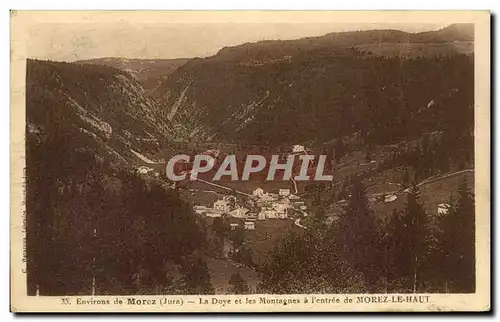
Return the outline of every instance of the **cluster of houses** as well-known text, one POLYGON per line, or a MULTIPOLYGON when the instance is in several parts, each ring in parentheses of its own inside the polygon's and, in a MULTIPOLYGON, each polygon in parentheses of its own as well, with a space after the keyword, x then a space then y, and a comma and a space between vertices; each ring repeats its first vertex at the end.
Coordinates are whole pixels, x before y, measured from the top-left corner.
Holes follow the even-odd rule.
POLYGON ((259 211, 258 216, 260 220, 271 219, 288 219, 289 213, 292 209, 296 210, 305 211, 307 208, 303 200, 302 202, 299 197, 291 193, 289 189, 279 189, 278 194, 274 193, 267 193, 261 188, 256 188, 252 194, 252 201, 253 203, 259 211))
MULTIPOLYGON (((215 201, 212 207, 202 206, 194 206, 194 211, 198 214, 210 217, 220 217, 224 215, 234 218, 244 220, 244 228, 247 230, 255 230, 255 221, 271 219, 288 219, 292 210, 304 212, 307 208, 304 202, 297 196, 291 193, 289 189, 279 189, 279 193, 266 193, 262 188, 258 188, 253 191, 251 196, 248 200, 247 208, 238 204, 236 197, 232 196, 225 196, 221 199, 215 201)), ((233 222, 231 229, 236 229, 239 225, 233 222)))

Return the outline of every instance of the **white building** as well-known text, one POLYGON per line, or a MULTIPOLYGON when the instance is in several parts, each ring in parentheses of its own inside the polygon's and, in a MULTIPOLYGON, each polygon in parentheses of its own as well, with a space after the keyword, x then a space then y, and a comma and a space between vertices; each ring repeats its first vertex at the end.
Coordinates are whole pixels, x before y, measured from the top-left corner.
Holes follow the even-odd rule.
POLYGON ((252 193, 254 196, 261 197, 264 195, 264 190, 261 188, 256 188, 252 193))
POLYGON ((245 218, 248 220, 255 220, 259 219, 258 214, 254 212, 248 212, 245 214, 245 218))
POLYGON ((305 152, 305 149, 303 145, 293 145, 292 149, 292 153, 298 153, 305 152))
POLYGON ((387 203, 395 201, 397 198, 397 196, 395 195, 387 195, 389 196, 385 196, 384 202, 387 203))
POLYGON ((289 208, 291 207, 291 203, 290 199, 285 197, 286 198, 281 199, 280 202, 281 204, 285 205, 289 208))
POLYGON ((255 228, 255 222, 251 221, 246 221, 245 223, 244 221, 244 226, 245 230, 254 230, 255 228))
POLYGON ((285 197, 290 195, 290 189, 279 189, 279 196, 284 197, 285 197))
POLYGON ((212 210, 211 208, 204 206, 197 205, 193 207, 193 210, 198 214, 206 214, 207 212, 211 212, 212 210))
POLYGON ((230 226, 231 231, 232 230, 236 230, 236 229, 239 225, 236 223, 231 223, 230 226))
POLYGON ((282 219, 287 219, 288 217, 286 210, 284 211, 276 211, 276 214, 277 218, 282 219))
POLYGON ((442 203, 437 206, 437 213, 440 215, 445 215, 449 213, 450 205, 446 203, 442 203))
POLYGON ((264 203, 271 202, 277 199, 275 195, 266 193, 259 197, 258 203, 264 203))
POLYGON ((141 166, 137 168, 137 173, 143 175, 147 175, 148 173, 153 171, 153 169, 149 167, 143 166, 141 166))
POLYGON ((230 202, 226 200, 217 200, 214 204, 213 208, 216 212, 217 211, 224 213, 228 213, 230 210, 230 202))
POLYGON ((287 210, 288 206, 280 203, 275 203, 273 206, 275 213, 277 218, 284 219, 286 219, 288 214, 287 210))
POLYGON ((277 215, 276 210, 275 210, 272 208, 263 208, 259 214, 259 219, 261 218, 270 219, 274 219, 278 218, 277 215))
POLYGON ((265 213, 261 211, 261 212, 258 213, 257 218, 259 220, 265 220, 266 218, 266 217, 265 213))
POLYGON ((209 212, 208 210, 205 214, 206 217, 217 218, 222 216, 222 213, 217 211, 211 210, 209 212))
POLYGON ((235 218, 245 218, 247 213, 249 212, 249 209, 243 208, 245 207, 240 207, 235 209, 229 213, 230 215, 231 216, 235 218))

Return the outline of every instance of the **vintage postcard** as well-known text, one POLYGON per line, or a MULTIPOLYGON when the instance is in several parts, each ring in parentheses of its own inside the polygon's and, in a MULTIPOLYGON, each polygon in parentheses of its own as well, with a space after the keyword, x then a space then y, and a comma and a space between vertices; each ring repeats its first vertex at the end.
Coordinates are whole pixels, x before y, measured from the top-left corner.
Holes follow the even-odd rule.
POLYGON ((17 312, 239 312, 490 311, 490 13, 486 11, 109 11, 11 11, 11 310, 17 312))

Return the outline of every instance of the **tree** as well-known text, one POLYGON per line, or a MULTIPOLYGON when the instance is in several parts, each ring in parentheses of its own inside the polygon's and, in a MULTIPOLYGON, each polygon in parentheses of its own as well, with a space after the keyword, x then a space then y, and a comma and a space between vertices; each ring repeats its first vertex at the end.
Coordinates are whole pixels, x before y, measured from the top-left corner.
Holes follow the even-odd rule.
POLYGON ((408 188, 410 182, 410 178, 409 174, 408 169, 405 168, 402 179, 402 185, 404 189, 408 188))
MULTIPOLYGON (((382 278, 385 280, 385 292, 389 292, 389 285, 399 277, 400 277, 400 262, 398 258, 399 254, 398 252, 400 240, 398 238, 402 236, 396 233, 401 232, 401 226, 402 222, 399 217, 400 213, 395 209, 393 209, 390 217, 384 228, 384 233, 381 239, 383 254, 382 278)), ((391 288, 391 291, 399 291, 391 288)))
POLYGON ((270 260, 261 267, 262 276, 259 291, 265 293, 287 294, 300 293, 361 293, 366 291, 362 275, 352 267, 349 259, 343 256, 342 248, 337 237, 338 231, 332 224, 331 228, 323 226, 311 229, 300 234, 293 232, 287 235, 271 250, 270 260))
POLYGON ((233 294, 247 294, 249 293, 249 289, 248 285, 239 272, 234 272, 231 276, 229 280, 229 284, 231 285, 230 292, 233 294))
POLYGON ((341 137, 337 139, 336 144, 334 148, 335 162, 338 163, 340 162, 341 158, 345 155, 346 151, 346 147, 343 141, 342 137, 341 137))
POLYGON ((245 232, 244 228, 239 225, 231 234, 231 240, 233 241, 234 247, 236 250, 241 247, 241 246, 245 240, 245 232))
POLYGON ((349 184, 347 179, 344 179, 342 182, 341 186, 338 192, 337 197, 338 200, 346 199, 348 195, 348 188, 349 184))
POLYGON ((450 208, 448 213, 443 219, 440 224, 441 230, 440 241, 444 262, 443 263, 447 277, 446 280, 446 291, 461 293, 470 293, 475 292, 475 207, 474 196, 470 191, 465 180, 460 185, 458 191, 458 199, 455 205, 450 208))
POLYGON ((218 238, 222 238, 224 237, 226 233, 226 229, 224 225, 224 223, 221 217, 215 217, 213 221, 212 228, 215 234, 218 238))
POLYGON ((205 261, 199 256, 194 255, 187 258, 183 266, 182 271, 184 275, 182 279, 183 287, 187 294, 213 294, 214 292, 213 288, 210 281, 210 277, 207 265, 205 261))
POLYGON ((310 223, 313 224, 316 226, 320 226, 324 224, 327 217, 325 211, 323 207, 318 207, 313 216, 313 221, 310 223))
POLYGON ((372 154, 373 152, 372 153, 373 148, 371 144, 368 144, 366 148, 365 160, 368 162, 371 162, 373 158, 372 154))
POLYGON ((239 250, 233 254, 233 260, 251 267, 256 265, 254 264, 253 257, 254 255, 252 250, 250 247, 243 245, 239 250))
POLYGON ((405 209, 400 215, 395 217, 392 223, 395 258, 398 258, 399 264, 395 269, 395 275, 406 282, 403 283, 405 291, 410 291, 416 292, 422 288, 423 282, 421 275, 425 267, 425 263, 429 256, 429 250, 431 235, 429 224, 429 219, 427 214, 418 200, 419 196, 418 186, 414 185, 408 194, 405 209))
POLYGON ((340 238, 346 255, 352 262, 354 269, 362 272, 369 285, 373 285, 378 278, 380 273, 379 261, 380 251, 380 240, 373 212, 369 208, 365 188, 362 182, 359 178, 355 178, 351 191, 351 196, 345 213, 341 218, 339 225, 340 232, 340 238))
POLYGON ((320 184, 315 185, 315 195, 314 202, 316 206, 321 206, 321 197, 322 191, 326 190, 325 189, 325 187, 324 183, 320 183, 320 184))

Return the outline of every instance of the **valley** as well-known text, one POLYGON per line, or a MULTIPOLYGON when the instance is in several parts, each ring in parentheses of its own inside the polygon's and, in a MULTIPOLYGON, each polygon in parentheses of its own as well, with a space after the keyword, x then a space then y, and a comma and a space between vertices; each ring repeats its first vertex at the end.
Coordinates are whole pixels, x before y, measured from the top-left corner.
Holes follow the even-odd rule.
MULTIPOLYGON (((223 48, 212 57, 185 59, 144 59, 98 58, 75 63, 27 60, 26 138, 27 142, 27 209, 30 231, 28 249, 30 256, 29 294, 210 294, 257 293, 400 292, 418 288, 427 292, 441 292, 450 285, 456 291, 471 292, 471 288, 432 271, 445 255, 445 241, 439 244, 450 224, 447 215, 470 211, 469 192, 474 192, 474 94, 473 27, 467 24, 450 26, 433 32, 409 33, 393 30, 375 30, 333 33, 305 39, 266 41, 223 48), (330 180, 266 180, 267 171, 252 174, 249 180, 213 180, 213 173, 198 173, 198 180, 173 181, 165 173, 167 161, 179 154, 212 156, 218 163, 231 154, 241 162, 249 155, 324 155, 330 180), (401 254, 398 245, 408 246, 423 240, 438 243, 425 246, 425 265, 401 254), (83 278, 53 286, 48 279, 52 267, 67 280, 72 278, 65 271, 77 271, 83 278), (77 267, 65 259, 81 256, 86 264, 77 267), (407 230, 418 216, 426 225, 407 230), (409 278, 416 270, 423 275, 420 282, 409 278), (99 269, 108 265, 112 274, 99 269)), ((463 273, 471 275, 469 261, 463 273)), ((469 235, 471 224, 461 226, 469 235)))

